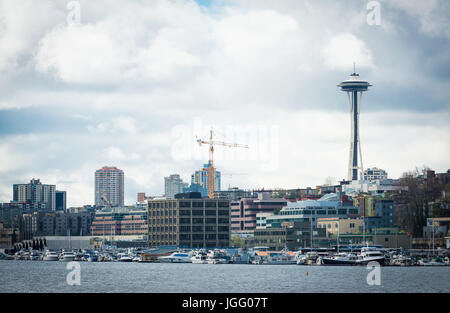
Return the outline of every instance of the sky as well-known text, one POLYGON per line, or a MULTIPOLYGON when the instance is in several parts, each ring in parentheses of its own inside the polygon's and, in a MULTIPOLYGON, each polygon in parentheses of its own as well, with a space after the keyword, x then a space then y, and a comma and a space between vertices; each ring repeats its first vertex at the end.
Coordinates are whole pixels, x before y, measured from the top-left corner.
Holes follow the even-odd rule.
POLYGON ((322 0, 233 1, 215 0, 157 0, 97 1, 0 0, 0 202, 12 201, 12 185, 36 178, 47 184, 55 184, 58 190, 67 190, 67 206, 80 206, 94 203, 94 171, 104 166, 115 166, 125 171, 125 203, 135 203, 137 191, 158 196, 164 194, 164 177, 177 172, 189 183, 191 174, 208 161, 208 147, 197 143, 196 139, 207 139, 212 127, 216 140, 249 145, 249 149, 215 146, 214 164, 222 173, 222 189, 237 186, 245 189, 296 188, 314 187, 329 181, 337 182, 347 177, 350 137, 350 119, 347 96, 336 86, 353 72, 353 62, 360 77, 374 85, 363 96, 360 121, 360 135, 364 168, 375 167, 386 169, 390 178, 398 178, 405 172, 424 165, 442 173, 449 168, 450 139, 450 2, 446 0, 346 1, 322 0))

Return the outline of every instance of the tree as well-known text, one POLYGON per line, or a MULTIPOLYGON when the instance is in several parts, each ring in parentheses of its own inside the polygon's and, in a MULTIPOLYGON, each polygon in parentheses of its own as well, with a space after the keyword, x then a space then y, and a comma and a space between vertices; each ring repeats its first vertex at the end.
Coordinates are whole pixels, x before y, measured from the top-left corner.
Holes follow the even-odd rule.
POLYGON ((240 248, 244 247, 244 239, 237 235, 233 235, 232 240, 232 245, 235 247, 242 247, 240 248))

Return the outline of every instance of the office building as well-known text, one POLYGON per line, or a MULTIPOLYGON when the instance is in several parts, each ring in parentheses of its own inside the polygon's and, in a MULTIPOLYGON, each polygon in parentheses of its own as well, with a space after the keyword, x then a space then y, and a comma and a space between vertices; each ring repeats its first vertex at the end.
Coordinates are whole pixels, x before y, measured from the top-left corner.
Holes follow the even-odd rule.
POLYGON ((280 210, 287 205, 287 201, 283 199, 272 199, 270 193, 266 192, 258 193, 257 198, 242 198, 238 201, 233 201, 230 203, 231 215, 231 231, 233 232, 252 231, 256 229, 257 224, 256 219, 257 213, 273 213, 280 210))
POLYGON ((99 211, 95 213, 95 217, 91 226, 91 236, 121 237, 132 236, 143 238, 147 237, 148 229, 148 225, 147 210, 141 210, 125 208, 114 208, 110 210, 99 211))
POLYGON ((179 194, 176 199, 156 199, 148 201, 148 242, 150 247, 173 245, 194 248, 219 247, 228 247, 230 240, 230 218, 229 213, 230 209, 228 200, 224 200, 204 198, 198 193, 192 193, 190 194, 179 194))
POLYGON ((124 206, 124 172, 116 167, 103 167, 95 172, 95 205, 99 207, 119 207, 124 206))

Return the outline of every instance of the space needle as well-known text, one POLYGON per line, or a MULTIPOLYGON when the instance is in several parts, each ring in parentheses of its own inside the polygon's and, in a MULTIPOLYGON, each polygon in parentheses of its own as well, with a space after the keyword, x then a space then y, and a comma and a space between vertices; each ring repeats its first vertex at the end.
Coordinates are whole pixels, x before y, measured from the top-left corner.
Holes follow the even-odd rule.
POLYGON ((363 169, 359 130, 359 118, 362 95, 363 92, 368 90, 368 87, 373 86, 366 81, 361 80, 359 74, 357 74, 354 66, 354 72, 350 75, 349 79, 342 82, 338 85, 342 91, 346 92, 348 96, 348 101, 350 109, 351 119, 351 134, 350 151, 348 173, 348 180, 351 181, 358 180, 358 169, 361 169, 361 180, 363 177, 362 173, 363 169), (361 167, 358 166, 358 150, 360 159, 361 167))

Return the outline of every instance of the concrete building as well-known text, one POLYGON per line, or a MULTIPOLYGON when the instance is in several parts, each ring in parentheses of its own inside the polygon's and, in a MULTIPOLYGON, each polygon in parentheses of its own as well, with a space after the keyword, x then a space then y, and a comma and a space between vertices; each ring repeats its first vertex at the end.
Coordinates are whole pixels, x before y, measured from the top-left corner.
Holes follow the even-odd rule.
POLYGON ((326 229, 326 237, 329 238, 339 236, 342 234, 349 234, 362 233, 364 225, 364 222, 362 218, 344 218, 335 217, 331 218, 317 218, 317 227, 326 229))
POLYGON ((56 185, 50 185, 42 184, 39 179, 32 178, 28 184, 13 184, 13 202, 22 203, 29 203, 33 205, 38 204, 43 204, 46 210, 56 210, 56 202, 55 193, 56 185))
POLYGON ((188 188, 188 184, 183 182, 179 174, 173 174, 168 177, 164 177, 165 187, 165 197, 168 199, 174 199, 176 194, 183 193, 184 188, 188 188))
POLYGON ((237 187, 230 187, 232 188, 228 188, 228 190, 216 191, 214 193, 214 198, 221 199, 226 199, 232 201, 238 201, 243 198, 248 198, 252 197, 252 193, 251 191, 247 191, 240 189, 237 187))
POLYGON ((109 205, 107 203, 108 201, 111 207, 120 207, 124 206, 124 172, 116 167, 107 167, 105 166, 95 172, 95 205, 99 207, 105 207, 109 205))
POLYGON ((228 247, 230 242, 230 208, 228 200, 202 198, 198 192, 197 194, 180 194, 177 199, 158 199, 148 201, 148 242, 151 247, 172 245, 181 246, 186 246, 192 248, 221 247, 228 247))
POLYGON ((0 249, 6 249, 10 247, 11 247, 12 244, 11 239, 8 233, 8 231, 6 228, 5 229, 3 224, 0 220, 0 249))
POLYGON ((91 235, 94 236, 106 237, 131 236, 143 236, 142 238, 146 237, 148 232, 148 225, 147 210, 135 210, 124 208, 112 208, 111 210, 107 210, 96 212, 91 227, 91 235))
POLYGON ((270 197, 270 193, 262 192, 258 194, 257 198, 243 198, 238 201, 233 201, 230 203, 231 213, 231 231, 234 232, 251 231, 255 230, 257 226, 256 219, 257 213, 265 212, 274 214, 273 213, 287 205, 287 201, 283 199, 273 199, 270 197))
POLYGON ((389 177, 387 177, 387 173, 385 170, 376 168, 377 167, 372 167, 374 168, 369 168, 363 171, 363 180, 371 181, 376 180, 385 180, 389 177))

